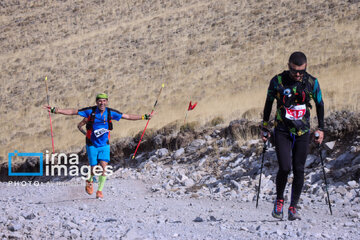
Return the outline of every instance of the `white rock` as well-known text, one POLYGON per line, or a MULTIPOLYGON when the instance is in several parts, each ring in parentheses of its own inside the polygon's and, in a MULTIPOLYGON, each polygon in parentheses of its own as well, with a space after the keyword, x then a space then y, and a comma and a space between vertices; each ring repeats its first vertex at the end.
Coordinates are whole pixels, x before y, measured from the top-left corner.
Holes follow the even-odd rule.
POLYGON ((329 150, 330 148, 330 150, 334 148, 336 141, 337 140, 325 143, 325 145, 329 150))
POLYGON ((327 239, 330 239, 331 238, 330 235, 326 234, 327 233, 322 233, 321 236, 327 239))
POLYGON ((350 152, 355 153, 357 152, 357 147, 355 146, 351 146, 350 151, 350 152))
POLYGON ((350 180, 347 184, 352 188, 358 187, 356 186, 358 185, 356 181, 352 180, 351 182, 350 180))
POLYGON ((187 179, 183 182, 183 185, 186 187, 191 187, 196 184, 195 183, 191 178, 189 178, 187 179))
POLYGON ((79 231, 76 229, 72 229, 71 228, 70 233, 72 239, 76 239, 76 238, 80 237, 81 234, 80 231, 79 231))
POLYGON ((206 141, 202 139, 197 139, 195 140, 186 148, 186 152, 191 153, 193 153, 197 151, 200 147, 206 143, 206 141))
POLYGON ((184 148, 182 148, 178 149, 173 155, 174 160, 175 159, 179 159, 185 152, 184 148))
POLYGON ((231 168, 232 167, 233 168, 238 166, 244 159, 244 156, 242 155, 238 157, 235 161, 235 162, 229 164, 231 168))
POLYGON ((347 191, 345 187, 344 186, 339 186, 335 191, 335 192, 340 193, 343 197, 347 192, 347 191))
POLYGON ((231 182, 235 187, 239 192, 241 189, 241 187, 239 183, 234 180, 231 180, 231 182))
POLYGON ((249 146, 258 144, 260 140, 258 139, 254 139, 256 140, 249 140, 247 143, 249 146))
POLYGON ((212 137, 208 135, 205 135, 204 137, 207 141, 211 141, 212 139, 212 137))
POLYGON ((202 158, 199 162, 199 165, 200 167, 206 162, 207 158, 206 157, 202 158))
POLYGON ((188 177, 184 174, 179 174, 176 178, 177 181, 181 183, 188 179, 188 177))
POLYGON ((156 152, 157 157, 161 158, 167 156, 169 153, 168 149, 164 148, 160 148, 162 149, 158 149, 156 152))
POLYGON ((18 222, 13 221, 8 225, 7 229, 8 227, 8 230, 13 231, 11 232, 18 231, 21 229, 22 229, 22 224, 18 222))
POLYGON ((74 229, 75 229, 79 226, 78 225, 72 222, 68 221, 64 223, 63 226, 64 228, 69 230, 74 229))

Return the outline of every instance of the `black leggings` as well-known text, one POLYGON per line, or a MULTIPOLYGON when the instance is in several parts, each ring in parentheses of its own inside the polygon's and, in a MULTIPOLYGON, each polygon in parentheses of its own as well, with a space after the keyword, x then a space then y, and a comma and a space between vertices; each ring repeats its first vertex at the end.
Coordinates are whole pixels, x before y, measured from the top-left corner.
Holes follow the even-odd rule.
POLYGON ((277 199, 284 199, 283 195, 287 181, 288 174, 290 173, 292 166, 294 177, 292 187, 291 201, 290 205, 294 206, 298 203, 301 193, 304 182, 304 168, 309 148, 310 135, 309 132, 301 136, 295 136, 287 132, 281 131, 275 129, 274 135, 275 139, 275 145, 277 157, 279 165, 279 170, 277 174, 276 181, 277 199))

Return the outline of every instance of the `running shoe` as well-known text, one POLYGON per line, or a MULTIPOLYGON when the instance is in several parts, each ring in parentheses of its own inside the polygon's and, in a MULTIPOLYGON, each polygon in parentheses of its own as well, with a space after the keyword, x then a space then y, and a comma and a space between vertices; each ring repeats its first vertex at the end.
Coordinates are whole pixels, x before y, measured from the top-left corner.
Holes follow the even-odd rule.
POLYGON ((272 215, 274 218, 281 219, 283 218, 283 210, 284 200, 282 199, 277 199, 275 202, 273 212, 272 210, 272 215))
POLYGON ((288 210, 288 220, 292 221, 295 220, 301 220, 301 218, 296 208, 297 207, 291 206, 290 206, 288 210))
POLYGON ((93 183, 87 180, 86 181, 85 191, 90 195, 93 194, 93 183))
POLYGON ((96 194, 96 198, 99 199, 103 199, 103 195, 102 191, 97 191, 96 194))

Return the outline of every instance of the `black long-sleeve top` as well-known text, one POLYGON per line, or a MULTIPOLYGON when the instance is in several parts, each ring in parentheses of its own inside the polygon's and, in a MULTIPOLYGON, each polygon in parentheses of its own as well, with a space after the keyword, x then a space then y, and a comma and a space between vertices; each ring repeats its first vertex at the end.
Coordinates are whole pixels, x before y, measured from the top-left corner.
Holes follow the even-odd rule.
POLYGON ((284 131, 288 131, 295 135, 302 135, 310 130, 310 110, 311 106, 310 102, 311 98, 315 103, 318 122, 318 128, 323 131, 324 127, 324 104, 320 87, 318 80, 314 77, 307 73, 305 73, 302 80, 300 81, 293 80, 290 76, 289 71, 285 71, 273 77, 270 82, 264 109, 263 121, 268 123, 271 112, 274 99, 277 99, 277 109, 275 119, 275 127, 284 131))

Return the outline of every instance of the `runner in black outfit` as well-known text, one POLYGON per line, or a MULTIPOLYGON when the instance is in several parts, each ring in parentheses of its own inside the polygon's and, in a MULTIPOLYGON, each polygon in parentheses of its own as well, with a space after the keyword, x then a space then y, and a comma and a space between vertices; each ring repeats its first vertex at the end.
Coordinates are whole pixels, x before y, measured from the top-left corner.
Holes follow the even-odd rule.
MULTIPOLYGON (((277 197, 272 214, 273 217, 283 219, 284 190, 287 182, 288 173, 289 175, 292 166, 294 177, 292 187, 291 203, 288 212, 288 219, 291 220, 301 219, 296 206, 300 197, 304 181, 304 167, 308 152, 308 148, 310 139, 310 107, 311 109, 310 99, 314 100, 318 119, 318 133, 320 137, 314 141, 321 144, 324 135, 323 131, 324 125, 324 105, 318 80, 306 72, 307 62, 305 54, 301 52, 295 52, 290 55, 288 66, 289 70, 275 76, 270 82, 267 94, 264 110, 262 126, 263 131, 269 131, 268 127, 268 123, 274 99, 277 99, 277 109, 275 119, 275 124, 274 135, 276 152, 279 165, 279 169, 276 179, 276 187, 277 197)), ((268 138, 262 137, 265 142, 268 138)))

